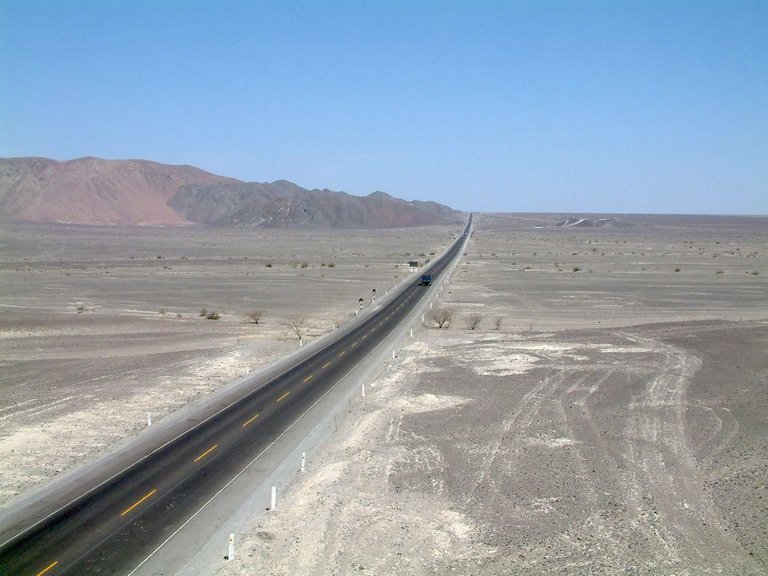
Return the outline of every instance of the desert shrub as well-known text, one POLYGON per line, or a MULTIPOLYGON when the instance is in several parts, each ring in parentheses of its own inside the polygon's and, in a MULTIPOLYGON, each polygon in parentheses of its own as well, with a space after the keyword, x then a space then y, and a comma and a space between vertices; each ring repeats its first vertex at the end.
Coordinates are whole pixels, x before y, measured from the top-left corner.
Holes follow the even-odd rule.
POLYGON ((253 309, 255 310, 248 311, 245 315, 250 322, 258 325, 264 314, 264 311, 260 309, 253 309))
POLYGON ((199 315, 202 317, 207 317, 208 313, 207 307, 203 306, 200 311, 199 315))
POLYGON ((481 313, 472 313, 467 316, 465 320, 467 327, 471 330, 476 330, 479 325, 482 321, 484 317, 481 313))
POLYGON ((439 307, 429 311, 427 315, 427 319, 432 322, 435 323, 438 328, 448 327, 455 314, 454 308, 450 307, 439 307))
POLYGON ((209 311, 205 317, 205 318, 209 320, 216 320, 220 319, 220 315, 218 312, 214 311, 209 311))
POLYGON ((265 264, 265 267, 270 268, 274 267, 273 266, 273 264, 269 262, 265 264))

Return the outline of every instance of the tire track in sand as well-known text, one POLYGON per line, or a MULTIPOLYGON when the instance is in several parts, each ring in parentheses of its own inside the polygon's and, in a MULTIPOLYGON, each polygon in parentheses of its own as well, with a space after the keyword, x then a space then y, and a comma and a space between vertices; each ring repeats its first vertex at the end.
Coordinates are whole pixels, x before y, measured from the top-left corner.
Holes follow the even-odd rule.
POLYGON ((624 476, 625 492, 629 508, 635 511, 634 524, 651 543, 650 548, 657 551, 658 561, 670 568, 675 566, 698 567, 700 573, 732 573, 735 567, 742 567, 734 573, 753 573, 752 566, 746 565, 739 546, 721 525, 716 509, 706 492, 686 437, 685 420, 687 387, 702 363, 697 357, 654 339, 625 334, 625 338, 660 356, 662 360, 659 373, 648 381, 643 391, 629 402, 625 437, 627 457, 631 463, 624 476))

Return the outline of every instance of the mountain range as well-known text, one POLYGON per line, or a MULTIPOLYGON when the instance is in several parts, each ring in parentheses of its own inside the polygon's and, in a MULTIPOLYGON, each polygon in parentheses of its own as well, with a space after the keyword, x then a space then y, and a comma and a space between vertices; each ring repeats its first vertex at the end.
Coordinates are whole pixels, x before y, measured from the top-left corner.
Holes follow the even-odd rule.
POLYGON ((212 174, 192 166, 167 165, 145 160, 108 160, 90 157, 64 161, 33 157, 0 159, 0 220, 23 222, 77 224, 83 225, 168 226, 195 225, 238 227, 301 227, 380 228, 414 226, 462 222, 462 213, 435 202, 406 201, 378 191, 364 197, 328 190, 309 190, 284 180, 268 183, 248 182, 212 174))

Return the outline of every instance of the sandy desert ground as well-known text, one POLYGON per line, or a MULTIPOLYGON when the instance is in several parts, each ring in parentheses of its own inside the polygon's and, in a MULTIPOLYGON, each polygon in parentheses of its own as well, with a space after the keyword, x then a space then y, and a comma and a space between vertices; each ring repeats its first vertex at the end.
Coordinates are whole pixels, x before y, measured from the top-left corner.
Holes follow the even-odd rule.
POLYGON ((409 260, 423 261, 446 246, 461 226, 370 231, 253 231, 189 228, 131 228, 3 225, 0 232, 0 458, 0 510, 15 497, 82 462, 97 457, 146 427, 148 411, 155 422, 175 409, 295 350, 299 342, 283 321, 294 315, 305 317, 310 330, 305 341, 325 333, 352 316, 360 298, 369 306, 373 287, 381 294, 410 273, 409 260), (265 311, 258 325, 249 322, 243 314, 256 308, 265 311), (220 313, 219 320, 208 320, 200 316, 201 307, 220 313))
MULTIPOLYGON (((237 559, 223 564, 218 576, 261 574, 763 574, 768 572, 768 273, 768 218, 626 217, 631 226, 599 229, 553 227, 555 215, 481 215, 469 248, 440 301, 457 312, 448 329, 423 327, 381 374, 371 392, 353 403, 325 448, 309 456, 308 469, 281 491, 280 506, 237 534, 237 559), (476 331, 466 327, 471 313, 483 316, 476 331)), ((381 241, 368 233, 133 231, 22 227, 2 237, 2 386, 0 430, 0 495, 5 501, 83 459, 95 456, 144 425, 148 406, 160 415, 295 347, 279 320, 295 307, 311 314, 318 335, 351 311, 346 302, 404 274, 405 255, 439 251, 453 230, 442 228, 389 231, 381 241), (263 325, 247 325, 240 314, 253 307, 268 310, 263 325), (220 321, 204 320, 197 314, 201 305, 227 312, 220 321)))
POLYGON ((625 229, 537 229, 545 217, 485 217, 480 218, 477 232, 443 302, 458 311, 450 329, 424 329, 377 380, 375 393, 354 403, 345 422, 273 512, 238 535, 238 558, 224 565, 218 575, 287 574, 763 574, 768 572, 768 346, 767 219, 647 218, 625 229), (478 312, 484 317, 476 331, 467 330, 465 319, 478 312))

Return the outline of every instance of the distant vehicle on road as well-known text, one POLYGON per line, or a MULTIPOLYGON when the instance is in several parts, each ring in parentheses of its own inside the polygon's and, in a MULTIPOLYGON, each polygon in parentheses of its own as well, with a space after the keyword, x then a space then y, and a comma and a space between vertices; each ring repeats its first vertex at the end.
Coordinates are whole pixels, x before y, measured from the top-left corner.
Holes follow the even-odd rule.
POLYGON ((425 274, 421 276, 421 278, 420 285, 424 286, 428 286, 432 284, 432 275, 430 274, 425 274))

